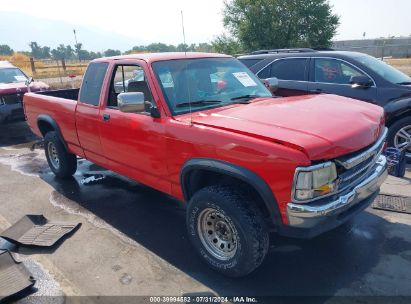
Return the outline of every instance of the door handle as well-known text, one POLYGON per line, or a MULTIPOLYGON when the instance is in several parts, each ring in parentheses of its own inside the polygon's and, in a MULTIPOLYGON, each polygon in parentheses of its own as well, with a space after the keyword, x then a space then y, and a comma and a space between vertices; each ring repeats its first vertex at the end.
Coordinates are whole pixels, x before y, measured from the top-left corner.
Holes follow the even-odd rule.
POLYGON ((105 121, 109 121, 110 119, 110 115, 108 114, 103 114, 102 116, 102 120, 105 121))

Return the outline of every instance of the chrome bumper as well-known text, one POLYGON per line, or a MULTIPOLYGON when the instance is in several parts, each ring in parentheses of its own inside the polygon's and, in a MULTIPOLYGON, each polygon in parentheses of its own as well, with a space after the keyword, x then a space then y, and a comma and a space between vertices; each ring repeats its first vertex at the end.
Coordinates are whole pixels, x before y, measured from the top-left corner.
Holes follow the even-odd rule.
POLYGON ((385 156, 381 155, 372 170, 368 177, 352 189, 349 193, 342 195, 337 199, 330 202, 326 202, 313 204, 302 204, 288 203, 287 208, 287 214, 290 226, 298 228, 311 228, 334 216, 336 216, 359 203, 365 200, 377 192, 388 175, 387 168, 387 161, 385 156))

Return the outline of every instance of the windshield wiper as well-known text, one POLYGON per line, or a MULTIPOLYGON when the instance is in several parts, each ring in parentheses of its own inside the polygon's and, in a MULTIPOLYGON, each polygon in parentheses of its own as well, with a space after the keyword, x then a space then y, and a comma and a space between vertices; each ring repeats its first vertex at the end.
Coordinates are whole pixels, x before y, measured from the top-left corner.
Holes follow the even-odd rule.
POLYGON ((398 83, 396 84, 403 85, 411 85, 411 81, 407 81, 398 83))
POLYGON ((219 100, 196 100, 198 101, 185 102, 176 104, 176 108, 180 107, 193 106, 208 104, 220 103, 223 101, 219 100))
POLYGON ((248 95, 244 95, 236 97, 231 98, 232 101, 239 100, 239 99, 243 99, 247 98, 252 99, 261 97, 263 96, 256 95, 246 94, 248 95))

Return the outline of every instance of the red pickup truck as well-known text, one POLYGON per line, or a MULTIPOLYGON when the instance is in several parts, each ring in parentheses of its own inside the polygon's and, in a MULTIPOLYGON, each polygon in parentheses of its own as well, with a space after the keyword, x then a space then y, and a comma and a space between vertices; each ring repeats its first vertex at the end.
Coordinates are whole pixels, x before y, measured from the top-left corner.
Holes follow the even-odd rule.
POLYGON ((365 208, 372 202, 387 174, 386 158, 382 155, 387 130, 384 125, 384 113, 381 107, 343 97, 328 95, 277 98, 237 59, 225 55, 194 53, 165 53, 161 54, 139 54, 97 59, 89 64, 80 90, 69 90, 29 93, 24 96, 24 107, 28 122, 33 132, 44 138, 46 156, 51 169, 58 177, 65 178, 76 172, 76 155, 168 194, 188 204, 186 221, 189 236, 195 248, 210 266, 228 276, 237 277, 248 274, 261 264, 269 249, 269 232, 294 237, 313 237, 338 226, 365 208))

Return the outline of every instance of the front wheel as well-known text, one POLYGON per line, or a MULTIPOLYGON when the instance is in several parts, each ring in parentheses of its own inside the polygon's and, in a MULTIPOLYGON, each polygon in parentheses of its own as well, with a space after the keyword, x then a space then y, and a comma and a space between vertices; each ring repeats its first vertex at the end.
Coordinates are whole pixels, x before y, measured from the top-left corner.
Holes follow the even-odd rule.
POLYGON ((197 251, 208 264, 209 266, 227 276, 234 277, 240 277, 249 274, 261 264, 268 250, 269 244, 269 232, 262 213, 253 199, 240 189, 226 186, 211 186, 202 189, 195 193, 189 203, 187 210, 187 223, 190 240, 197 251))
POLYGON ((388 140, 388 146, 397 148, 401 149, 405 149, 405 155, 409 163, 411 160, 411 117, 406 117, 399 120, 394 123, 389 127, 388 140))
POLYGON ((45 155, 50 168, 57 177, 63 178, 67 178, 73 175, 77 169, 77 160, 75 155, 68 152, 61 141, 59 137, 55 131, 51 131, 46 134, 44 138, 45 155))

